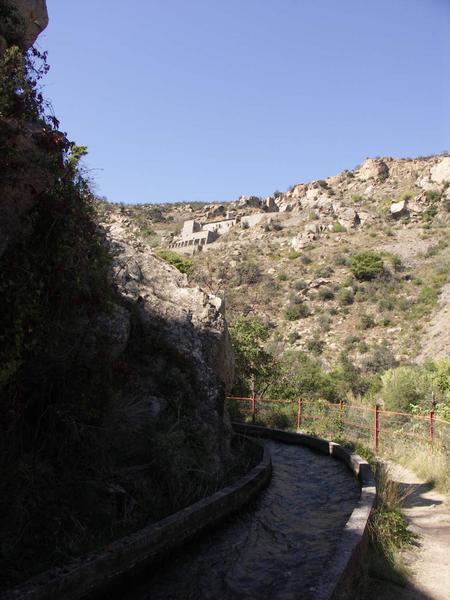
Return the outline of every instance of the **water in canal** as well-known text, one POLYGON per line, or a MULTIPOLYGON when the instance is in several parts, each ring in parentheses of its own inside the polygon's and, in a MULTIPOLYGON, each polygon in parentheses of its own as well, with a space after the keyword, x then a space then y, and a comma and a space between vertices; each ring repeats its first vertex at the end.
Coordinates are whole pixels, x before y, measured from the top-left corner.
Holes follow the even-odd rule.
POLYGON ((318 581, 332 555, 344 526, 359 498, 359 485, 348 469, 339 461, 303 447, 272 442, 268 442, 272 454, 273 477, 270 485, 249 508, 183 549, 177 556, 171 558, 163 565, 147 577, 140 577, 135 589, 128 589, 124 597, 134 600, 292 600, 312 598, 318 581))

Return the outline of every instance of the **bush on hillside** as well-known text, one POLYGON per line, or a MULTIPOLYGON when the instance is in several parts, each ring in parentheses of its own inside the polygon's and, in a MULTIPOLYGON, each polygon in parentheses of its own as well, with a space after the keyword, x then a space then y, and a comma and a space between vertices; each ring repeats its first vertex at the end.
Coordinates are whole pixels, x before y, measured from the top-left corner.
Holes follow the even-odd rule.
POLYGON ((176 268, 182 273, 186 274, 190 274, 193 267, 193 263, 192 259, 185 258, 181 256, 175 252, 171 250, 161 249, 156 252, 157 256, 158 256, 176 268))
POLYGON ((285 318, 289 321, 295 321, 301 318, 305 318, 309 316, 310 312, 308 307, 304 302, 299 304, 293 304, 288 307, 285 311, 285 318))
POLYGON ((383 260, 379 253, 372 251, 361 251, 353 254, 350 261, 350 268, 355 277, 359 280, 371 280, 382 274, 384 269, 383 260))
POLYGON ((262 275, 260 267, 256 263, 249 261, 245 261, 237 266, 236 271, 236 280, 237 285, 253 285, 258 283, 262 280, 262 275))
POLYGON ((353 304, 354 300, 354 293, 352 289, 350 288, 340 288, 337 294, 337 299, 338 303, 342 306, 347 306, 353 304))
POLYGON ((328 301, 334 299, 334 291, 329 287, 322 287, 319 289, 318 296, 319 298, 324 301, 328 301))

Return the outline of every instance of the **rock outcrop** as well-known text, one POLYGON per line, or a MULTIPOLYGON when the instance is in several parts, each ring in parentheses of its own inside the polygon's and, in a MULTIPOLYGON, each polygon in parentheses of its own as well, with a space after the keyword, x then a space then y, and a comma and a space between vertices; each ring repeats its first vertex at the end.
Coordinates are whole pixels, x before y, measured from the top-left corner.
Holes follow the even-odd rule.
POLYGON ((11 4, 16 7, 24 22, 24 50, 28 50, 34 43, 42 31, 48 26, 49 20, 47 8, 45 0, 10 0, 11 4))
MULTIPOLYGON (((125 314, 119 314, 120 327, 104 328, 117 337, 117 330, 130 332, 128 340, 122 347, 122 359, 130 362, 130 368, 133 373, 133 386, 127 390, 127 394, 142 396, 151 407, 152 414, 157 417, 163 404, 161 400, 188 404, 191 416, 186 426, 201 430, 206 444, 211 452, 209 465, 212 476, 220 475, 223 461, 227 459, 230 428, 224 409, 225 392, 230 392, 234 379, 233 354, 225 320, 223 300, 196 287, 189 287, 186 276, 156 256, 144 245, 133 243, 124 224, 116 221, 107 230, 114 259, 113 268, 113 278, 126 310, 125 314), (129 360, 129 356, 136 356, 137 346, 148 349, 139 356, 137 365, 129 360), (126 325, 131 321, 131 329, 126 325)), ((117 342, 114 338, 111 345, 117 348, 117 342)))
POLYGON ((389 169, 386 163, 382 159, 378 159, 368 158, 363 164, 360 168, 357 173, 357 177, 363 181, 367 181, 371 179, 378 181, 387 179, 389 175, 389 169))
POLYGON ((26 51, 33 45, 40 34, 47 26, 49 22, 47 8, 45 0, 8 0, 7 7, 11 7, 11 15, 7 18, 3 33, 5 37, 0 34, 0 53, 1 55, 9 44, 19 44, 22 50, 26 51))
POLYGON ((433 182, 439 184, 446 182, 450 182, 450 157, 445 157, 441 159, 435 166, 431 168, 430 173, 430 177, 433 182))
MULTIPOLYGON (((5 251, 9 243, 14 240, 18 232, 22 235, 24 227, 21 217, 31 210, 40 194, 54 181, 54 169, 48 167, 54 157, 54 153, 59 151, 58 145, 52 137, 56 134, 48 132, 37 122, 20 121, 16 118, 0 118, 0 144, 1 148, 0 169, 5 173, 0 175, 0 194, 2 198, 0 205, 0 258, 5 251)), ((45 0, 9 0, 9 6, 14 10, 7 30, 14 43, 20 43, 23 50, 28 50, 48 24, 48 16, 45 0)), ((0 36, 0 56, 5 50, 11 41, 0 36)))

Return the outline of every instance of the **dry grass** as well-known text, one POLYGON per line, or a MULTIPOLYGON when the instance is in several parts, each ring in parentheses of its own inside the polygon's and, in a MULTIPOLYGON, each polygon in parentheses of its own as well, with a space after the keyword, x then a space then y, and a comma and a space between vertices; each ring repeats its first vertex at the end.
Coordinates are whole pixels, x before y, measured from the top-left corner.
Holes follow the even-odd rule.
POLYGON ((445 493, 450 493, 450 457, 444 450, 437 448, 433 448, 428 444, 416 444, 413 445, 403 442, 392 442, 385 448, 384 452, 390 459, 398 462, 409 468, 427 483, 431 484, 439 490, 445 493))

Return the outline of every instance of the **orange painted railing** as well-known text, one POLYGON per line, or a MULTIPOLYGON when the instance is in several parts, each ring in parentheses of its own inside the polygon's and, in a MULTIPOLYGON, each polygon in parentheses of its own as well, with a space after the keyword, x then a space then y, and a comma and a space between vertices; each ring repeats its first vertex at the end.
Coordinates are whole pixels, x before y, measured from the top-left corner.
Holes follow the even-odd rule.
POLYGON ((362 441, 371 443, 377 452, 381 445, 391 437, 403 436, 442 447, 450 452, 450 422, 436 416, 434 405, 427 415, 415 415, 403 412, 383 410, 377 405, 373 407, 362 405, 341 403, 332 403, 322 400, 311 400, 301 398, 294 400, 228 396, 227 403, 238 405, 240 414, 254 422, 266 423, 265 414, 268 406, 279 407, 283 412, 272 412, 268 418, 277 424, 277 417, 285 428, 296 428, 298 432, 305 432, 325 434, 331 437, 355 438, 362 441))

